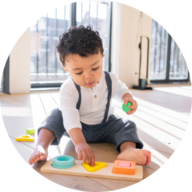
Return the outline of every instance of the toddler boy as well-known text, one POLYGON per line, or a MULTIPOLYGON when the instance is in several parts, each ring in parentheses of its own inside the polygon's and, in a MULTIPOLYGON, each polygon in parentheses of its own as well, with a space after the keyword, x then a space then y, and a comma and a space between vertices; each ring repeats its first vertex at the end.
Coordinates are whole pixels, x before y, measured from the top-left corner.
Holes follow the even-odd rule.
POLYGON ((131 109, 133 109, 126 114, 130 115, 134 113, 137 109, 138 104, 133 98, 129 90, 113 73, 103 72, 103 61, 104 53, 102 42, 98 32, 93 30, 89 27, 79 26, 81 27, 72 27, 60 36, 57 50, 59 57, 64 69, 71 75, 62 85, 60 89, 60 104, 59 109, 54 109, 42 123, 38 130, 38 139, 36 149, 29 159, 29 163, 33 164, 40 160, 45 160, 47 157, 47 153, 49 145, 58 145, 62 136, 65 134, 71 138, 75 146, 78 157, 83 163, 87 163, 94 167, 95 163, 95 158, 93 150, 88 144, 89 143, 104 142, 116 144, 116 148, 119 153, 117 157, 118 160, 127 160, 134 161, 139 165, 147 165, 151 159, 151 152, 143 149, 143 143, 139 140, 135 123, 127 119, 118 118, 113 115, 114 111, 114 107, 111 106, 111 99, 113 98, 127 105, 128 101, 132 103, 131 109))

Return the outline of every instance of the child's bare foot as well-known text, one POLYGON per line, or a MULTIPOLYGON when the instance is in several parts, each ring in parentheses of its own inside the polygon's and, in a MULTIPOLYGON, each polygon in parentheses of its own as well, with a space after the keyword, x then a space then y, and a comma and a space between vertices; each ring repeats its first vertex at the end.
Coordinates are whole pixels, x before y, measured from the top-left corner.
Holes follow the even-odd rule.
POLYGON ((43 149, 43 147, 41 146, 37 146, 35 150, 31 156, 29 160, 29 162, 31 165, 37 163, 35 162, 46 160, 47 158, 47 154, 48 156, 47 150, 43 149))
POLYGON ((136 162, 137 165, 140 165, 145 166, 143 165, 148 165, 151 160, 151 152, 146 150, 139 149, 133 148, 128 148, 126 149, 120 153, 117 157, 118 160, 125 160, 132 161, 136 162))

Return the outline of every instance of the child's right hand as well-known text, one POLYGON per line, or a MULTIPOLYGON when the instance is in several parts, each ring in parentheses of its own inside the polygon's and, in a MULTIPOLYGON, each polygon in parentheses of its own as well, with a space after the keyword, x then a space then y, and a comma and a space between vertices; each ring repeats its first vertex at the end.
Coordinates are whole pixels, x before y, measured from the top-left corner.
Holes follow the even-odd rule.
POLYGON ((78 155, 78 158, 81 160, 83 160, 83 163, 87 163, 93 167, 94 165, 95 167, 95 156, 93 151, 91 147, 86 143, 80 143, 82 144, 77 144, 75 147, 75 149, 78 155))

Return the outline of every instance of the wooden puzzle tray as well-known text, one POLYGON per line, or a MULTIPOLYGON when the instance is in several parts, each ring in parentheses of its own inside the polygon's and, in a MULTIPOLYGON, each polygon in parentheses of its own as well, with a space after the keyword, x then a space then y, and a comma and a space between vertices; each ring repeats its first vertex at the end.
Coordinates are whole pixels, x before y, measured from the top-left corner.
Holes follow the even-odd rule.
POLYGON ((136 165, 136 170, 134 175, 130 175, 116 174, 112 173, 113 163, 107 163, 107 166, 101 169, 94 172, 90 172, 88 171, 81 165, 82 161, 78 160, 75 160, 75 163, 73 167, 66 169, 59 169, 52 167, 52 159, 51 159, 45 163, 41 168, 41 172, 53 173, 58 174, 70 175, 81 176, 87 176, 101 178, 116 179, 120 180, 124 180, 139 181, 143 179, 143 167, 138 165, 136 165))

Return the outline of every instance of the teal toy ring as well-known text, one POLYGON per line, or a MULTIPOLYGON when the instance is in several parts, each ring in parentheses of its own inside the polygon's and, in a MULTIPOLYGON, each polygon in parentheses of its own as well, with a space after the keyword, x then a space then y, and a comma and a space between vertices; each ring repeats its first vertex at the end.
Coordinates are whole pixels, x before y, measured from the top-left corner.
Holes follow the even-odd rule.
POLYGON ((129 112, 127 111, 131 111, 133 110, 128 107, 133 105, 132 104, 131 102, 128 102, 126 106, 123 102, 122 109, 124 110, 122 111, 129 112))
POLYGON ((52 166, 59 169, 66 169, 74 166, 75 158, 71 156, 64 155, 62 156, 57 156, 53 158, 52 162, 52 166))

